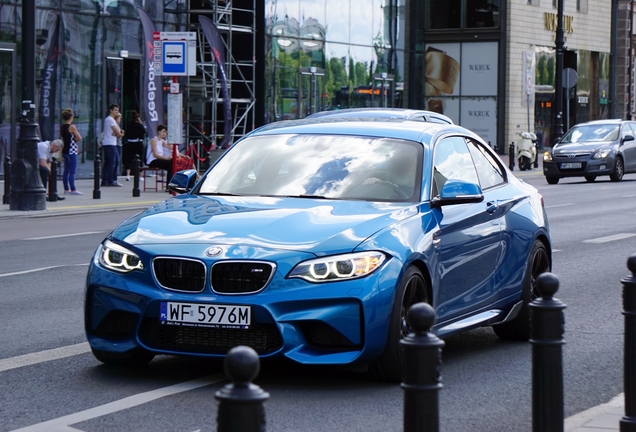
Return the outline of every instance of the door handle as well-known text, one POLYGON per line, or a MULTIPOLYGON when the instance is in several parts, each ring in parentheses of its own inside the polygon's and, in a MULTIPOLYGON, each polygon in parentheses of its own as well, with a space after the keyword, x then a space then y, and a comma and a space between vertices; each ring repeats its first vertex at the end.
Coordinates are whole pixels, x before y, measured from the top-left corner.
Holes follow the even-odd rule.
POLYGON ((497 210, 498 206, 496 203, 497 202, 489 202, 486 204, 487 208, 486 209, 488 213, 493 213, 497 210))
POLYGON ((432 245, 434 246, 438 246, 440 244, 441 240, 439 237, 438 233, 434 233, 432 237, 432 245))

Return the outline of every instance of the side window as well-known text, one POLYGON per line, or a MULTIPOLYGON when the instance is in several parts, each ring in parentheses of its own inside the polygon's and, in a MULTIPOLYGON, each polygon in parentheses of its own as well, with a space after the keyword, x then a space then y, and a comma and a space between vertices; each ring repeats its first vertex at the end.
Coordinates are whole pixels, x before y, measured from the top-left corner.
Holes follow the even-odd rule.
POLYGON ((446 181, 451 179, 468 181, 479 185, 479 182, 473 161, 470 152, 464 139, 460 137, 451 137, 441 140, 436 146, 434 152, 433 168, 432 191, 432 197, 439 195, 439 192, 446 181))
POLYGON ((632 130, 627 132, 627 133, 625 134, 634 136, 636 139, 636 123, 632 123, 634 122, 628 124, 630 125, 632 130))
POLYGON ((468 144, 477 172, 480 181, 480 185, 483 190, 504 183, 505 181, 504 171, 494 158, 482 145, 475 141, 468 139, 468 144))
POLYGON ((625 123, 621 128, 621 141, 628 135, 633 135, 633 132, 628 123, 625 123))

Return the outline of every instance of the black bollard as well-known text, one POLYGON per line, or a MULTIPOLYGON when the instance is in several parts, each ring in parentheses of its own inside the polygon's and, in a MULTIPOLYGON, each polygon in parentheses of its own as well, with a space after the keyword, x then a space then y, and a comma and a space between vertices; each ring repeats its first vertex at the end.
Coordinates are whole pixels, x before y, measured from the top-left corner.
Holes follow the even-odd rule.
POLYGON ((236 346, 229 351, 225 360, 224 365, 226 374, 231 378, 232 382, 216 393, 215 397, 219 402, 217 417, 217 432, 232 432, 236 431, 247 432, 265 432, 265 414, 263 404, 269 398, 269 394, 256 385, 252 384, 252 380, 257 376, 260 368, 260 362, 257 354, 252 348, 245 346, 236 346))
POLYGON ((557 291, 559 284, 558 278, 554 274, 547 272, 538 276, 536 283, 541 296, 530 303, 529 307, 530 323, 530 342, 532 346, 532 413, 533 432, 563 432, 564 426, 563 377, 562 354, 564 327, 564 313, 565 305, 553 296, 557 291))
POLYGON ((435 321, 435 313, 432 307, 426 303, 417 303, 410 307, 407 313, 407 322, 414 331, 400 341, 402 357, 402 388, 404 392, 403 431, 408 432, 422 431, 435 432, 439 431, 439 409, 438 392, 442 388, 441 379, 441 349, 445 343, 429 331, 435 321))
POLYGON ((133 161, 133 165, 132 169, 133 173, 133 185, 132 196, 135 197, 140 197, 139 180, 140 162, 139 155, 135 154, 133 161))
POLYGON ((515 160, 514 152, 515 154, 515 146, 514 142, 511 142, 509 146, 509 168, 511 171, 514 170, 515 163, 514 158, 515 160))
POLYGON ((11 160, 7 155, 4 162, 4 187, 3 204, 10 204, 11 180, 11 160))
POLYGON ((58 200, 57 187, 57 173, 59 164, 56 158, 52 156, 51 163, 51 169, 49 178, 48 197, 48 201, 52 202, 56 202, 58 200))
POLYGON ((631 274, 621 280, 623 287, 624 342, 624 392, 625 414, 620 421, 620 432, 632 432, 636 431, 636 254, 632 254, 627 261, 627 266, 631 274))
POLYGON ((539 158, 539 150, 537 147, 536 141, 534 144, 535 149, 535 153, 534 168, 538 168, 539 164, 538 162, 539 158))
POLYGON ((98 150, 95 154, 94 165, 94 180, 93 199, 101 199, 100 183, 101 163, 100 153, 98 150))

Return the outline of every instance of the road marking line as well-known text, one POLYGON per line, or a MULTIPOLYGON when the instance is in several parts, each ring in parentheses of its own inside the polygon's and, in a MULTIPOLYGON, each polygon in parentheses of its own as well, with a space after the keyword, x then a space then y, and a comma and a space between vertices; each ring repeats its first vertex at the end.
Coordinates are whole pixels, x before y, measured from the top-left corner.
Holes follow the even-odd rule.
POLYGON ((631 194, 630 195, 626 195, 623 197, 636 197, 636 194, 631 194))
POLYGON ((83 264, 65 265, 59 265, 40 268, 22 271, 10 273, 0 274, 0 278, 3 277, 13 276, 43 271, 51 269, 64 267, 83 266, 87 266, 90 264, 88 263, 81 263, 83 264))
POLYGON ((68 237, 86 235, 103 233, 106 231, 94 231, 90 232, 74 233, 69 234, 57 235, 40 237, 28 238, 22 239, 25 240, 38 240, 51 239, 68 237))
POLYGON ((546 209, 562 207, 574 205, 574 203, 565 203, 567 204, 562 204, 549 206, 545 206, 546 209))
POLYGON ((612 241, 620 240, 636 236, 636 234, 632 233, 621 233, 617 234, 599 238, 586 240, 582 241, 585 243, 593 243, 597 244, 600 243, 604 243, 612 241))
POLYGON ((82 422, 151 402, 157 399, 192 390, 227 380, 226 374, 220 373, 162 388, 138 394, 96 407, 27 427, 15 430, 12 432, 41 432, 71 430, 67 429, 70 425, 82 422))
POLYGON ((54 360, 60 359, 90 352, 90 348, 88 342, 62 347, 23 355, 0 360, 0 372, 54 360))

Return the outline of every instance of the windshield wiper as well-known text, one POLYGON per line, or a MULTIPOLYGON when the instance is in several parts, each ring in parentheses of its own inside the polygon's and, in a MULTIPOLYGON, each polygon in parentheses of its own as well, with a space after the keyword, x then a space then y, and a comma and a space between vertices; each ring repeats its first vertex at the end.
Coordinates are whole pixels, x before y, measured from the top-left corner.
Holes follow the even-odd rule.
POLYGON ((213 196, 242 196, 242 195, 230 193, 218 192, 203 192, 198 194, 198 195, 213 196))
POLYGON ((301 194, 299 195, 286 195, 283 197, 290 198, 299 198, 318 199, 335 199, 319 195, 301 194))

